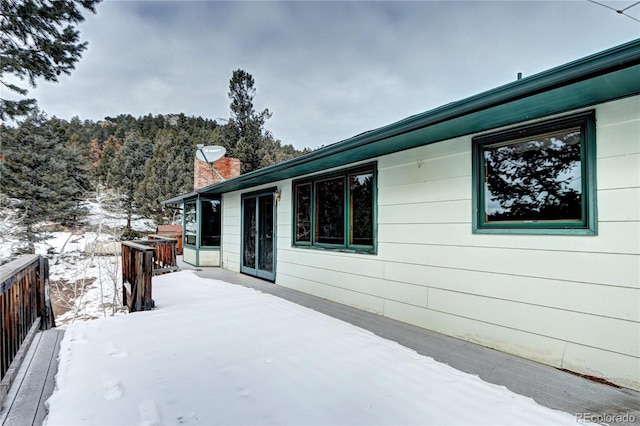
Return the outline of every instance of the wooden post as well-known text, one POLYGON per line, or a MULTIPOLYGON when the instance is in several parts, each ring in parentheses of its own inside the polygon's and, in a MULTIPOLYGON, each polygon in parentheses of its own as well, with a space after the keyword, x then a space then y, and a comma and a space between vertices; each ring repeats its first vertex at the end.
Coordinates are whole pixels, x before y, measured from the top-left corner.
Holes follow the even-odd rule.
POLYGON ((44 261, 44 289, 45 311, 45 317, 42 318, 45 324, 43 329, 46 330, 50 329, 56 326, 55 321, 53 310, 51 297, 50 296, 49 259, 45 257, 41 257, 44 261))
POLYGON ((123 303, 129 308, 129 312, 134 312, 140 310, 148 310, 154 308, 154 303, 152 297, 152 280, 155 248, 146 246, 135 242, 126 241, 122 243, 122 269, 123 291, 123 303))
POLYGON ((155 305, 154 301, 152 297, 152 287, 153 267, 153 258, 155 251, 154 251, 144 253, 145 259, 144 263, 150 267, 145 268, 144 277, 144 295, 143 299, 144 303, 144 309, 147 310, 153 309, 155 305))
POLYGON ((142 252, 137 251, 135 252, 136 272, 135 281, 136 287, 135 310, 138 311, 142 309, 142 295, 143 291, 144 279, 145 272, 144 257, 142 252))
POLYGON ((37 284, 36 289, 37 314, 41 319, 41 330, 47 330, 55 326, 49 291, 49 263, 48 258, 41 256, 39 257, 36 281, 37 284))
POLYGON ((132 276, 134 272, 133 268, 134 264, 133 260, 134 252, 132 248, 123 242, 122 247, 122 272, 123 294, 123 305, 128 307, 131 312, 132 306, 130 300, 135 290, 135 283, 132 276))

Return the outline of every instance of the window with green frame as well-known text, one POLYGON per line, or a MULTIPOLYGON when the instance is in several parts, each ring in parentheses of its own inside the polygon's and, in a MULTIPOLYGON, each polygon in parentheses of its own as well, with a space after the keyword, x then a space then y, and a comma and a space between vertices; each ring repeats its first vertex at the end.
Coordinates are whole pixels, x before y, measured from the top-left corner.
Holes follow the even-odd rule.
POLYGON ((185 204, 184 222, 184 236, 185 240, 184 243, 188 245, 196 245, 197 223, 197 213, 196 202, 190 202, 185 204))
POLYGON ((597 231, 596 200, 595 113, 591 111, 473 138, 473 193, 475 213, 473 219, 474 233, 566 234, 596 235, 597 231))
POLYGON ((204 247, 219 247, 221 242, 221 199, 219 197, 215 198, 194 200, 185 204, 184 221, 184 243, 188 245, 204 247), (198 224, 200 232, 198 237, 198 224))
POLYGON ((214 199, 204 199, 200 200, 201 206, 201 226, 200 245, 204 247, 219 247, 221 242, 221 200, 218 198, 214 199))
POLYGON ((293 182, 294 223, 293 228, 293 245, 298 246, 307 246, 331 249, 341 249, 372 253, 375 249, 376 163, 349 169, 293 182))

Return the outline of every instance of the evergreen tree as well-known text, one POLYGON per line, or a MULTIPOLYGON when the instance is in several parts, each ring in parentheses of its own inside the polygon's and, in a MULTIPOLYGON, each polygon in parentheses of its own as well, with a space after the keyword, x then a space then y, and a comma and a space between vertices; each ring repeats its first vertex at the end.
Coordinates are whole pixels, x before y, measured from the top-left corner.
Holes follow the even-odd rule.
POLYGON ((96 143, 95 149, 91 154, 98 157, 96 172, 96 177, 99 182, 107 182, 109 174, 113 166, 113 163, 118 152, 120 151, 121 147, 120 141, 112 134, 104 143, 101 151, 96 143))
POLYGON ((137 206, 135 197, 137 188, 143 180, 145 176, 145 163, 152 155, 152 144, 147 140, 143 138, 136 132, 129 132, 125 137, 122 147, 116 154, 112 162, 107 181, 115 189, 119 192, 121 205, 127 216, 127 220, 126 229, 131 229, 131 222, 133 214, 137 211, 137 206))
POLYGON ((83 212, 79 207, 80 194, 84 189, 75 178, 72 163, 79 160, 73 154, 59 139, 45 115, 36 109, 15 129, 2 126, 2 147, 3 157, 0 163, 0 176, 2 184, 2 192, 19 203, 17 207, 22 210, 21 221, 23 231, 20 237, 26 243, 25 252, 34 254, 34 244, 44 238, 40 225, 43 221, 53 221, 57 223, 69 223, 71 218, 79 219, 83 212))
POLYGON ((500 207, 489 213, 491 220, 553 220, 558 217, 574 219, 581 217, 581 196, 582 190, 580 168, 581 156, 580 131, 573 132, 535 139, 490 149, 484 150, 488 198, 500 207))
MULTIPOLYGON (((31 87, 36 87, 36 79, 42 78, 46 81, 57 82, 60 74, 70 74, 87 46, 87 42, 80 42, 79 31, 73 26, 83 21, 82 9, 95 13, 95 5, 101 0, 75 0, 59 1, 37 0, 1 0, 0 5, 0 82, 9 90, 24 96, 28 90, 4 79, 6 74, 21 80, 27 80, 31 87)), ((25 115, 35 107, 35 99, 25 99, 13 101, 0 98, 0 119, 13 118, 25 115)))
POLYGON ((261 145, 258 152, 258 156, 260 159, 260 168, 286 161, 299 156, 304 152, 297 151, 291 144, 282 146, 281 141, 274 138, 270 132, 265 132, 265 135, 263 136, 261 145))
POLYGON ((230 143, 232 155, 241 160, 242 173, 250 172, 257 169, 264 163, 259 152, 265 138, 263 126, 266 120, 272 116, 268 109, 258 113, 254 110, 253 100, 256 90, 254 86, 255 82, 252 75, 243 70, 239 69, 234 71, 230 80, 228 96, 232 101, 230 105, 232 117, 228 124, 235 132, 233 142, 230 143))
POLYGON ((63 186, 61 193, 61 200, 58 202, 64 202, 68 204, 68 208, 64 209, 59 219, 61 223, 66 226, 77 226, 81 224, 83 219, 88 213, 88 209, 84 206, 84 202, 87 198, 93 186, 92 181, 92 169, 89 157, 88 145, 81 140, 77 133, 73 133, 69 139, 64 142, 64 147, 66 159, 62 180, 68 184, 63 186))
POLYGON ((178 194, 188 192, 193 189, 193 162, 195 146, 186 130, 165 129, 158 132, 154 145, 152 157, 147 160, 145 167, 145 177, 140 184, 136 193, 136 198, 141 214, 154 219, 159 224, 166 220, 161 202, 178 194))

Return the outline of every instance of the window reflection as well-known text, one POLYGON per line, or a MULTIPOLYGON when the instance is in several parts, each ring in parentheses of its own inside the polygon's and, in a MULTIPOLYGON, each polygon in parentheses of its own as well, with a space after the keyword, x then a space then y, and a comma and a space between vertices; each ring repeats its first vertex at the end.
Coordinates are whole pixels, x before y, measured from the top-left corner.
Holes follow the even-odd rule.
POLYGON ((316 194, 315 201, 316 205, 315 218, 315 241, 324 244, 331 244, 344 245, 344 177, 340 176, 332 179, 316 182, 316 194))
POLYGON ((319 247, 323 249, 353 250, 359 252, 373 253, 375 245, 375 190, 376 186, 375 163, 318 176, 313 176, 305 180, 293 183, 294 211, 294 245, 319 247))
POLYGON ((373 171, 356 174, 350 176, 350 221, 351 227, 350 244, 369 246, 373 245, 373 171))
POLYGON ((257 225, 256 221, 257 217, 256 210, 256 197, 251 198, 244 199, 243 210, 243 266, 253 269, 256 265, 256 235, 257 225))
POLYGON ((185 205, 185 244, 196 245, 196 203, 189 203, 185 205))
POLYGON ((220 246, 221 236, 221 201, 217 199, 215 200, 201 200, 201 213, 202 217, 201 230, 201 246, 212 246, 216 247, 220 246))
POLYGON ((296 186, 295 200, 296 204, 296 211, 295 238, 296 242, 311 242, 311 183, 307 184, 299 185, 296 186))
POLYGON ((485 181, 485 222, 522 221, 528 222, 547 221, 582 221, 582 178, 581 155, 581 133, 579 128, 517 141, 483 146, 485 181))

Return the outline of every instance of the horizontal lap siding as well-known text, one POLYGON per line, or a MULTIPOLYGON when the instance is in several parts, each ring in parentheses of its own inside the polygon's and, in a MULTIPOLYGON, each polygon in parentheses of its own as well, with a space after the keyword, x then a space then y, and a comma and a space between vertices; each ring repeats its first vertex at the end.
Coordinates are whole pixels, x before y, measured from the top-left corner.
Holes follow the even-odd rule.
POLYGON ((225 268, 236 272, 240 272, 240 253, 241 247, 240 243, 241 227, 241 210, 240 201, 241 203, 240 193, 232 193, 224 194, 222 198, 222 231, 221 254, 221 265, 225 268))
POLYGON ((626 386, 639 388, 640 305, 640 97, 613 102, 596 107, 597 130, 598 236, 512 235, 472 234, 471 169, 471 136, 438 143, 378 158, 378 190, 377 255, 368 255, 296 248, 291 247, 291 181, 282 183, 283 200, 278 207, 278 247, 277 284, 293 288, 447 334, 557 366, 605 377, 626 386))
POLYGON ((395 154, 379 160, 379 258, 385 265, 385 281, 419 284, 428 290, 428 307, 422 307, 396 301, 385 303, 385 315, 552 364, 610 378, 620 383, 637 388, 640 340, 640 140, 639 101, 635 97, 597 107, 597 158, 599 235, 594 237, 530 235, 495 235, 473 234, 471 230, 471 137, 440 143, 440 158, 421 158, 412 152, 395 154), (467 151, 461 152, 454 144, 467 146, 467 151))
MULTIPOLYGON (((449 223, 445 222, 443 216, 448 216, 449 220, 453 221, 462 214, 433 214, 429 215, 443 221, 435 223, 416 223, 414 219, 408 218, 406 223, 383 223, 385 214, 410 215, 414 209, 403 206, 397 206, 394 213, 390 209, 381 209, 379 241, 387 243, 423 244, 457 246, 480 248, 484 247, 529 250, 544 250, 599 253, 610 254, 629 254, 636 255, 640 253, 640 248, 637 242, 628 237, 630 232, 637 233, 640 228, 640 222, 631 220, 619 221, 600 222, 600 237, 581 240, 581 237, 525 235, 520 235, 516 237, 507 235, 490 235, 482 234, 472 235, 470 223, 453 222, 449 223)), ((624 209, 618 214, 628 216, 624 209)))
MULTIPOLYGON (((291 247, 292 212, 291 179, 270 184, 281 189, 281 199, 277 206, 277 251, 276 284, 285 286, 450 335, 574 371, 601 376, 625 386, 640 388, 640 370, 640 161, 640 97, 604 104, 596 108, 597 130, 597 158, 598 236, 515 235, 472 234, 471 167, 471 136, 434 144, 378 158, 377 255, 368 255, 291 247)), ((225 268, 239 272, 241 241, 241 191, 223 196, 223 222, 222 261, 225 268)))

